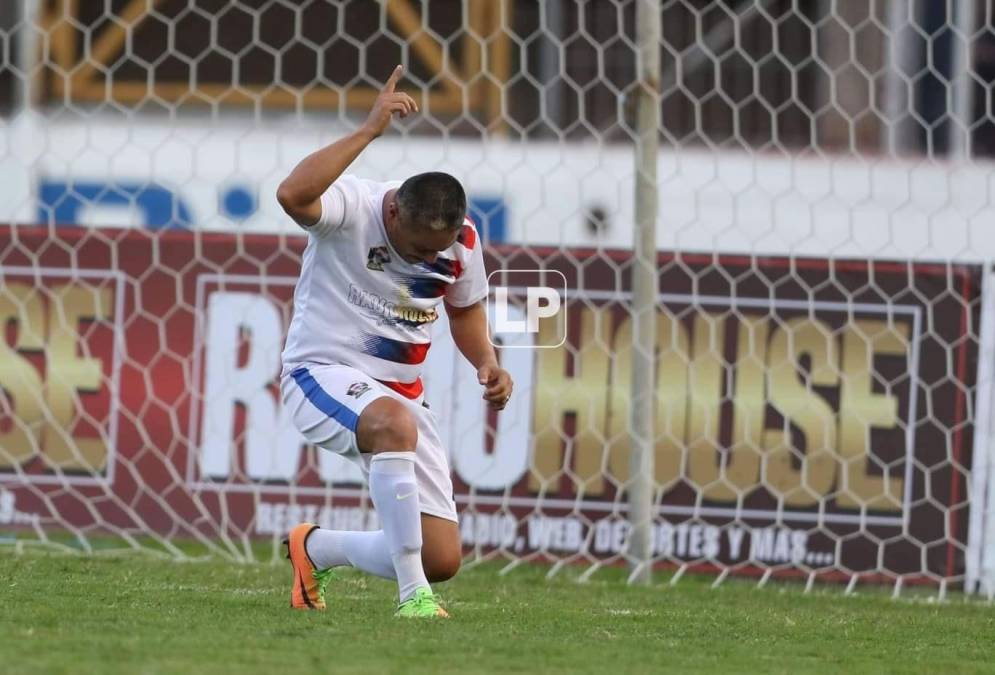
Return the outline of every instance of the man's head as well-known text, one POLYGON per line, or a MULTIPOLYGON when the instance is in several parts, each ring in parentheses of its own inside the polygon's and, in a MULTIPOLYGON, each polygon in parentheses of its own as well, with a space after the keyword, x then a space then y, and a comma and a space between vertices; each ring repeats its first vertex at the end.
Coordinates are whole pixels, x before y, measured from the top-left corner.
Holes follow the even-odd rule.
POLYGON ((408 262, 433 262, 439 252, 453 245, 460 231, 466 212, 466 195, 458 180, 449 174, 438 172, 429 172, 410 177, 398 188, 391 201, 387 204, 386 219, 392 245, 408 262))

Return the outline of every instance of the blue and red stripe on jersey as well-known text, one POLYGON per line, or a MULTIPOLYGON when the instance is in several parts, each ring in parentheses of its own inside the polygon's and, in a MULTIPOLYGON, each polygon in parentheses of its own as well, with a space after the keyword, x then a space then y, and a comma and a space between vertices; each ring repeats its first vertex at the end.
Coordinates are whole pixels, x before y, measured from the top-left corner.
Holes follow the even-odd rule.
POLYGON ((412 298, 435 298, 442 297, 445 293, 447 285, 454 282, 463 275, 463 264, 458 260, 440 257, 431 263, 423 262, 419 265, 427 271, 449 278, 443 279, 413 275, 395 275, 395 280, 406 289, 412 298))
POLYGON ((446 287, 450 282, 444 279, 440 279, 432 277, 411 276, 405 275, 397 275, 395 278, 399 285, 406 289, 412 298, 420 299, 429 298, 438 298, 445 294, 446 287))
POLYGON ((365 334, 360 341, 360 347, 363 352, 369 355, 389 361, 402 364, 413 365, 421 364, 425 359, 431 343, 411 343, 371 334, 365 334))
POLYGON ((425 262, 421 263, 430 271, 445 276, 453 277, 454 280, 459 278, 462 275, 463 269, 462 263, 458 260, 440 257, 438 257, 434 262, 430 263, 425 262))

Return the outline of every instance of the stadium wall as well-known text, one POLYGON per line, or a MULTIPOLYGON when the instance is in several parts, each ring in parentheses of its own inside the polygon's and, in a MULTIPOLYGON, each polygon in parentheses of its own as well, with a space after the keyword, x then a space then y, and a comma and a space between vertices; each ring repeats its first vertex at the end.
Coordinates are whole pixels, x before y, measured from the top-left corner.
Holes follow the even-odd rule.
MULTIPOLYGON (((978 408, 991 384, 990 361, 981 358, 982 265, 766 256, 661 253, 659 416, 656 479, 660 488, 654 552, 660 562, 747 573, 819 573, 959 583, 991 562, 981 556, 984 522, 977 514, 988 473, 972 474, 976 446, 984 454, 987 440, 977 436, 978 408), (808 448, 803 464, 790 447, 808 448)), ((309 519, 334 527, 374 527, 358 470, 334 456, 305 448, 281 409, 276 381, 303 239, 272 234, 19 226, 0 228, 0 308, 8 339, 0 370, 14 417, 0 432, 3 457, 0 520, 15 526, 219 541, 258 536, 278 537, 294 520, 309 519)), ((490 247, 488 267, 558 269, 569 279, 568 342, 566 350, 508 350, 506 364, 520 385, 509 409, 495 420, 487 417, 472 373, 445 338, 437 341, 426 368, 429 403, 441 415, 443 440, 451 450, 464 544, 479 554, 561 562, 617 559, 626 533, 622 487, 626 470, 628 252, 579 248, 490 247)))
MULTIPOLYGON (((737 254, 971 262, 995 261, 995 211, 989 198, 992 167, 982 161, 963 164, 920 158, 907 160, 801 156, 669 148, 662 151, 658 171, 661 186, 658 241, 663 250, 704 251, 737 254)), ((125 127, 114 118, 97 115, 82 122, 38 119, 28 113, 0 126, 0 141, 8 148, 0 157, 0 222, 168 227, 233 232, 298 233, 272 198, 280 181, 302 157, 344 131, 313 118, 266 122, 236 118, 221 125, 193 119, 133 120, 125 127)), ((424 170, 449 170, 466 183, 476 217, 488 242, 562 246, 593 246, 628 249, 632 246, 633 159, 628 145, 447 139, 446 143, 415 137, 385 137, 356 161, 353 172, 376 179, 394 179, 424 170)))

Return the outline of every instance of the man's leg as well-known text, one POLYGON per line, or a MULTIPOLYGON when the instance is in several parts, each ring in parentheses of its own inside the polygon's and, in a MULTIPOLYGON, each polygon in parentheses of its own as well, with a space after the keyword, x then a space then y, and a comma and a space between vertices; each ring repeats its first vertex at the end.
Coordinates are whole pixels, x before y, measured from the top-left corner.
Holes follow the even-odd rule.
MULTIPOLYGON (((383 530, 373 531, 343 531, 323 529, 314 529, 306 541, 307 551, 318 570, 341 566, 350 566, 386 579, 396 579, 396 574, 383 530)), ((422 513, 421 517, 422 535, 422 565, 429 583, 449 580, 458 572, 461 562, 462 552, 458 526, 456 522, 422 513)))
MULTIPOLYGON (((382 533, 350 533, 311 529, 304 543, 304 549, 315 567, 319 568, 350 564, 382 576, 388 576, 391 567, 399 587, 399 614, 407 616, 447 616, 434 600, 422 560, 423 538, 418 484, 415 472, 415 450, 418 440, 417 421, 405 405, 387 395, 372 402, 360 413, 356 427, 356 443, 359 451, 373 454, 369 468, 369 492, 383 527, 382 533)), ((458 566, 452 563, 450 549, 430 556, 435 571, 449 579, 458 566)), ((433 543, 459 543, 455 527, 444 530, 432 528, 433 543)))
POLYGON ((462 554, 461 542, 458 524, 450 520, 422 513, 421 519, 423 543, 422 556, 423 565, 427 578, 432 582, 439 582, 448 580, 455 576, 461 566, 462 554))
POLYGON ((306 551, 317 569, 322 570, 334 567, 349 566, 386 579, 396 579, 396 575, 383 530, 371 531, 348 531, 324 529, 313 529, 306 540, 306 551))
POLYGON ((357 443, 360 451, 373 453, 369 473, 370 495, 381 521, 386 545, 391 557, 399 588, 399 600, 402 604, 411 599, 422 589, 430 589, 422 564, 421 556, 423 544, 418 489, 415 471, 415 449, 417 445, 417 421, 404 404, 390 397, 382 397, 369 405, 360 416, 357 431, 357 443))
MULTIPOLYGON (((295 575, 291 605, 297 608, 325 609, 324 592, 332 566, 349 565, 379 576, 398 579, 402 601, 418 594, 432 596, 422 559, 423 550, 432 580, 449 578, 458 569, 459 537, 455 523, 432 517, 439 524, 425 526, 429 533, 428 547, 423 546, 422 521, 426 519, 419 507, 421 479, 415 477, 415 449, 419 442, 420 423, 415 417, 419 410, 388 395, 375 396, 381 386, 360 372, 340 365, 297 369, 283 380, 284 403, 304 437, 328 451, 346 454, 349 448, 374 455, 369 464, 371 494, 384 528, 377 532, 355 532, 324 530, 305 522, 292 529, 286 541, 295 575), (365 399, 350 392, 358 381, 368 384, 365 399)), ((432 500, 428 506, 439 508, 432 500)))

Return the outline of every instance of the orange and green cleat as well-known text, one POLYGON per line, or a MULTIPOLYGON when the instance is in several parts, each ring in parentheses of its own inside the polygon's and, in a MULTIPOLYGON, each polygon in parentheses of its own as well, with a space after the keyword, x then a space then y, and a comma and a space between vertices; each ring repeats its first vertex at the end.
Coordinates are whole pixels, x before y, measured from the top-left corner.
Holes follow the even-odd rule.
POLYGON ((400 604, 395 614, 396 618, 450 618, 448 613, 440 604, 438 596, 434 595, 430 589, 422 587, 417 589, 411 598, 400 604))
POLYGON ((325 596, 325 589, 333 575, 331 568, 321 571, 317 570, 307 553, 305 544, 308 536, 319 527, 310 523, 301 523, 291 529, 288 538, 282 542, 288 546, 287 558, 291 561, 294 576, 291 595, 291 607, 295 609, 311 609, 322 610, 326 609, 325 596))

